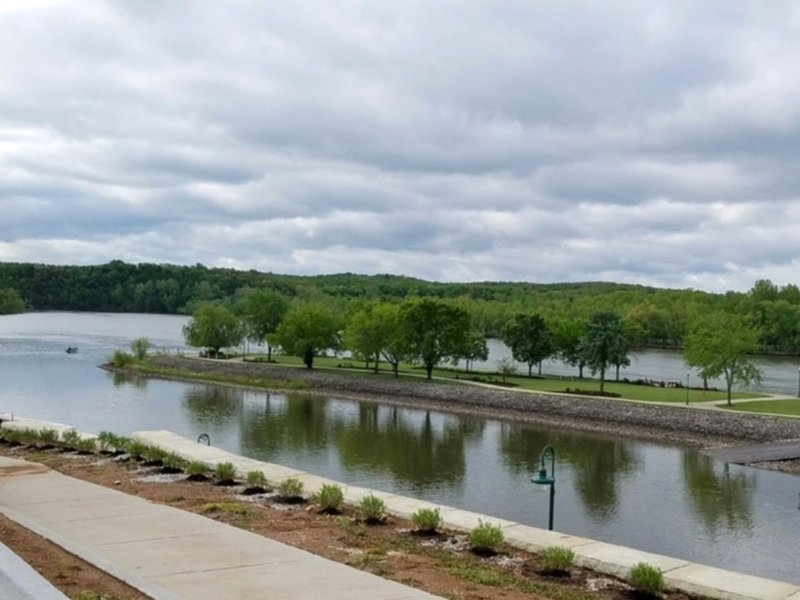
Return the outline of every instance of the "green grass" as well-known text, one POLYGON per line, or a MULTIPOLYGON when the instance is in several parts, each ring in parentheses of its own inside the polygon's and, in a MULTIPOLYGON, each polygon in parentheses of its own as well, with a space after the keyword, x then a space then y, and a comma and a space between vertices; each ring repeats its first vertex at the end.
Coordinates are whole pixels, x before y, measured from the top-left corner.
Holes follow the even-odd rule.
MULTIPOLYGON (((144 373, 169 377, 234 384, 269 389, 310 389, 311 385, 307 382, 278 380, 260 377, 248 377, 214 373, 199 373, 189 370, 160 367, 147 361, 134 363, 133 368, 144 373)), ((653 387, 606 380, 604 388, 607 392, 619 394, 621 398, 646 402, 661 402, 679 404, 686 403, 686 388, 653 387)), ((508 382, 516 385, 508 389, 564 393, 567 388, 589 391, 599 391, 599 381, 591 378, 549 377, 539 378, 516 375, 507 378, 508 382)), ((314 369, 333 371, 339 375, 363 378, 395 379, 389 363, 381 363, 378 374, 366 369, 364 362, 340 357, 315 357, 314 369)), ((497 374, 480 371, 468 373, 452 368, 433 369, 434 383, 447 384, 464 384, 463 380, 478 376, 486 383, 498 383, 502 380, 497 374)), ((689 392, 689 403, 720 401, 726 399, 726 391, 708 391, 692 388, 689 392)), ((423 381, 426 376, 425 370, 410 364, 401 364, 398 379, 404 381, 423 381)), ((273 360, 276 365, 306 368, 299 357, 273 354, 273 360)), ((734 392, 733 399, 761 398, 766 396, 749 392, 734 392)), ((252 359, 259 355, 248 355, 252 359)))
POLYGON ((800 416, 800 399, 790 399, 786 400, 770 400, 734 403, 730 408, 725 404, 717 404, 722 408, 727 408, 731 410, 755 413, 771 413, 792 416, 800 416))

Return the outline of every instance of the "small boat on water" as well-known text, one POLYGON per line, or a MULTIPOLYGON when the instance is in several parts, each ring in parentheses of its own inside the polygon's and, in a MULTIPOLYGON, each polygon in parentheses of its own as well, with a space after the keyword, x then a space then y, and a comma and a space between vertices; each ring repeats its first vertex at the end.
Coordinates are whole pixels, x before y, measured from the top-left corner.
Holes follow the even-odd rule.
POLYGON ((66 353, 71 354, 78 353, 78 347, 71 347, 73 346, 67 347, 66 352, 66 353))

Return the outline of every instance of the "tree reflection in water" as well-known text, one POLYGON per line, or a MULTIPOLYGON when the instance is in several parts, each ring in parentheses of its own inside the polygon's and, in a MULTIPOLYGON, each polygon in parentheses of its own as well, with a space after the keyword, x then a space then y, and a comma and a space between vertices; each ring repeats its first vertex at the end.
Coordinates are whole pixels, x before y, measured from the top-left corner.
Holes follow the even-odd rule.
POLYGON ((244 396, 244 391, 238 388, 209 385, 189 385, 184 394, 182 403, 194 426, 201 430, 206 428, 221 429, 242 413, 242 408, 244 396))
POLYGON ((510 469, 517 471, 521 478, 532 476, 539 468, 540 451, 549 443, 556 449, 557 472, 560 466, 569 465, 576 493, 580 498, 588 516, 596 522, 603 523, 616 514, 619 503, 619 484, 622 479, 632 475, 641 468, 641 462, 634 449, 634 445, 626 441, 592 436, 588 434, 577 436, 539 431, 523 424, 503 423, 501 427, 500 449, 510 469))
POLYGON ((129 385, 137 389, 147 389, 148 379, 147 377, 132 375, 116 372, 112 372, 112 382, 115 388, 120 386, 129 385))
POLYGON ((705 527, 709 535, 713 537, 720 529, 739 532, 752 529, 753 523, 753 497, 756 487, 756 476, 741 472, 731 473, 730 465, 716 462, 711 458, 689 450, 683 457, 683 474, 691 507, 705 527))

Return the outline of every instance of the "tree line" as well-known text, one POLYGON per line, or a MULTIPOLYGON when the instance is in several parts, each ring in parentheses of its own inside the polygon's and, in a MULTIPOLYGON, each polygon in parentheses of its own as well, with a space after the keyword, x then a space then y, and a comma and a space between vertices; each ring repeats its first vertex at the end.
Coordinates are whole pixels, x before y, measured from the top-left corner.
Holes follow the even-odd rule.
POLYGON ((62 266, 27 263, 0 263, 0 314, 31 310, 60 310, 192 314, 202 303, 219 302, 231 309, 253 289, 267 289, 291 303, 325 303, 337 314, 351 313, 366 303, 382 302, 397 304, 412 298, 428 298, 447 301, 469 312, 472 328, 486 337, 502 337, 506 324, 519 313, 538 314, 550 324, 555 336, 568 335, 572 321, 586 321, 598 312, 613 310, 625 318, 628 339, 635 348, 682 348, 692 323, 705 316, 728 314, 740 315, 758 327, 758 352, 800 355, 800 288, 793 284, 780 287, 767 280, 758 280, 748 292, 708 293, 690 289, 678 290, 602 282, 544 284, 503 282, 442 283, 401 276, 345 274, 298 276, 228 269, 157 264, 132 264, 114 261, 103 265, 81 266, 62 266))

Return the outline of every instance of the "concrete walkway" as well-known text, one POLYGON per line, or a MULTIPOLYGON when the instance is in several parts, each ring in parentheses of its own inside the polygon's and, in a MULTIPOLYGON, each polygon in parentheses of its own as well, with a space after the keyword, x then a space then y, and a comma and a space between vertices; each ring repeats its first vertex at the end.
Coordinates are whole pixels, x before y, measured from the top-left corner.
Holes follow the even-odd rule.
POLYGON ((329 600, 434 600, 434 596, 210 519, 66 476, 32 463, 0 456, 0 509, 6 516, 158 600, 190 599, 195 600, 315 600, 322 598, 329 600))

